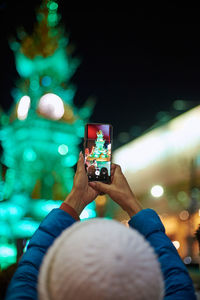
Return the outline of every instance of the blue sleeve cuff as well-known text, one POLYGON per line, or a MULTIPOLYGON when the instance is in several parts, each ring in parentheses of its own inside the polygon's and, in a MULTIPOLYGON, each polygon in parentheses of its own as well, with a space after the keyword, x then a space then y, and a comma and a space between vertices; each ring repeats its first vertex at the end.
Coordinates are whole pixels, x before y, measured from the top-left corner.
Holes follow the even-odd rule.
POLYGON ((155 211, 151 209, 147 208, 149 209, 144 209, 139 212, 134 216, 133 216, 129 222, 129 225, 133 228, 135 229, 147 238, 149 234, 153 234, 152 233, 157 231, 161 231, 165 233, 165 229, 159 217, 155 211))

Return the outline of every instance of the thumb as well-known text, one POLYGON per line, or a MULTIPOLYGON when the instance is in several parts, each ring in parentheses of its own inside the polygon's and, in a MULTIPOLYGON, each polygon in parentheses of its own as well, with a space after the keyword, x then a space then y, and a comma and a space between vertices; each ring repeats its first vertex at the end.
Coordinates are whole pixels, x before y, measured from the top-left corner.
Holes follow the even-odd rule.
POLYGON ((107 184, 100 182, 89 182, 89 184, 91 187, 99 192, 108 193, 109 189, 108 184, 107 184))

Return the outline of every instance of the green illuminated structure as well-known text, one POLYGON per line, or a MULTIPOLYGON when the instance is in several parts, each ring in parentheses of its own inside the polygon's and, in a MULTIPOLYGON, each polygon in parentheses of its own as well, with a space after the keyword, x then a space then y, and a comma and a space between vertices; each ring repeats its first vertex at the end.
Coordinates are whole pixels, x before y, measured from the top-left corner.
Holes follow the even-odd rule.
MULTIPOLYGON (((6 168, 0 179, 0 253, 4 253, 0 262, 0 266, 5 267, 16 259, 16 252, 15 241, 19 238, 30 238, 38 226, 40 222, 48 213, 52 209, 60 206, 61 202, 71 190, 73 182, 74 168, 80 151, 79 146, 84 134, 84 124, 91 115, 93 108, 93 103, 87 101, 84 107, 77 109, 73 103, 75 88, 69 81, 79 65, 79 60, 73 57, 70 51, 70 45, 63 28, 58 25, 60 17, 57 11, 58 5, 54 0, 44 0, 37 12, 37 21, 32 36, 27 35, 22 29, 18 34, 18 40, 11 40, 10 45, 15 54, 16 66, 20 78, 12 92, 14 103, 8 114, 1 113, 1 123, 0 138, 3 149, 1 161, 6 168)), ((82 218, 95 217, 95 209, 94 205, 82 213, 82 218)))

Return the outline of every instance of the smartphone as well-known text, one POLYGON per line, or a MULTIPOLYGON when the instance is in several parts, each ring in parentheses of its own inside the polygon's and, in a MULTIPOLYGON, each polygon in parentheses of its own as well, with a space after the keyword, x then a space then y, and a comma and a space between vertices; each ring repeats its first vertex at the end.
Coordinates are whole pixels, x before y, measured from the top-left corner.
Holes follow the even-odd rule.
POLYGON ((111 172, 112 142, 113 130, 112 125, 108 124, 88 123, 90 124, 86 124, 85 129, 84 146, 84 150, 85 166, 89 181, 100 181, 106 183, 111 183, 111 172))

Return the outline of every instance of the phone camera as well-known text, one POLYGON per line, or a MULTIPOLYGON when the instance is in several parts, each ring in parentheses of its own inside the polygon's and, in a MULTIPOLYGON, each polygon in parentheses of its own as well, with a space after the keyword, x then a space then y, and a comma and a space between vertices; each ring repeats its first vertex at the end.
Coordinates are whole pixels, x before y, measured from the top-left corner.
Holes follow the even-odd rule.
POLYGON ((107 176, 108 175, 108 171, 107 168, 103 167, 101 170, 101 175, 103 176, 107 176))
POLYGON ((96 170, 95 173, 95 175, 99 176, 100 174, 99 170, 96 170))

